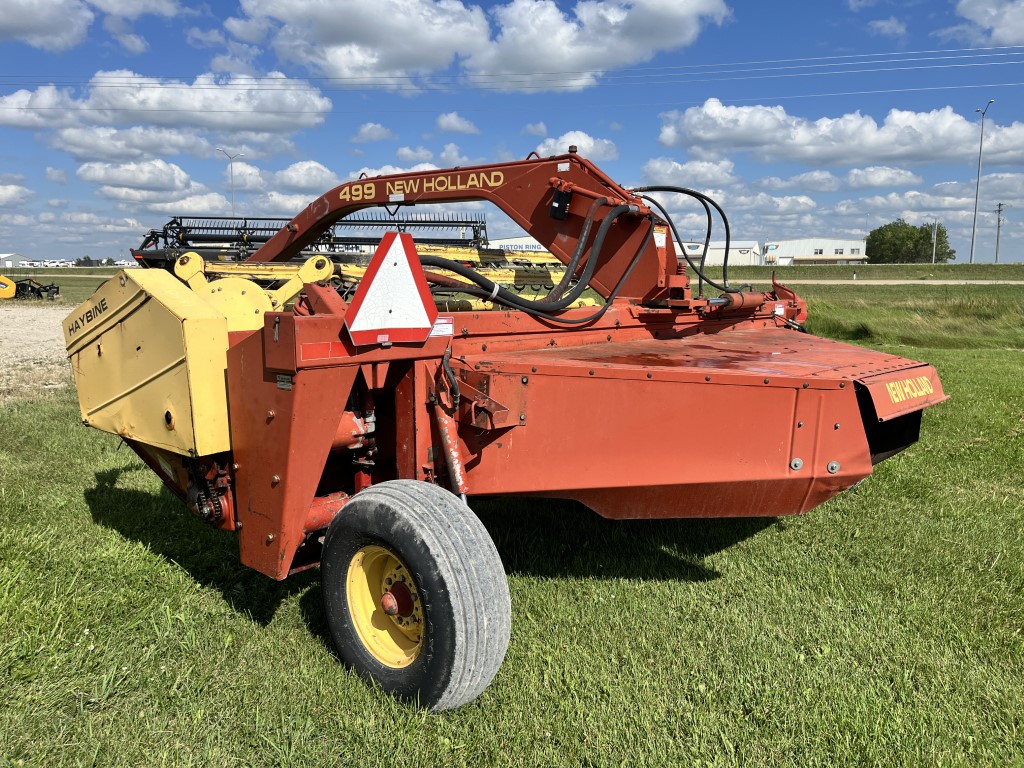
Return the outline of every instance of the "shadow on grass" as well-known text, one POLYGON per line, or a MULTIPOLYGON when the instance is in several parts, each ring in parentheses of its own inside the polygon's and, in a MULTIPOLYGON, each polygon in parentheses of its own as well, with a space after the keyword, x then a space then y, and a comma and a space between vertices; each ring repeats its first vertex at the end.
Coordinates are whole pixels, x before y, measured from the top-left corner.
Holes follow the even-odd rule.
MULTIPOLYGON (((543 499, 505 498, 472 500, 472 506, 488 530, 510 575, 562 578, 704 581, 720 578, 721 573, 703 564, 703 559, 753 536, 775 522, 764 518, 736 519, 607 521, 576 502, 543 499)), ((246 614, 263 626, 270 622, 283 601, 301 592, 300 611, 311 632, 333 649, 323 611, 317 571, 307 571, 278 583, 240 563, 236 536, 207 526, 189 514, 178 498, 163 487, 158 494, 116 486, 123 474, 147 470, 138 465, 95 473, 96 486, 84 492, 94 521, 146 546, 150 551, 180 566, 197 582, 218 589, 232 608, 246 614)))
POLYGON ((117 481, 123 474, 149 470, 141 465, 96 472, 96 486, 85 491, 84 495, 94 521, 116 531, 126 538, 143 544, 151 551, 183 568, 195 581, 219 590, 232 608, 248 615, 263 627, 272 620, 281 603, 290 597, 307 589, 319 576, 314 572, 301 573, 280 583, 240 564, 237 538, 234 534, 209 527, 189 513, 182 502, 164 487, 157 493, 117 487, 117 481))
POLYGON ((774 518, 637 520, 606 520, 577 502, 569 501, 511 497, 473 500, 472 505, 493 539, 509 574, 555 578, 562 577, 607 579, 707 581, 720 577, 721 573, 703 564, 705 558, 755 535, 775 522, 774 518))

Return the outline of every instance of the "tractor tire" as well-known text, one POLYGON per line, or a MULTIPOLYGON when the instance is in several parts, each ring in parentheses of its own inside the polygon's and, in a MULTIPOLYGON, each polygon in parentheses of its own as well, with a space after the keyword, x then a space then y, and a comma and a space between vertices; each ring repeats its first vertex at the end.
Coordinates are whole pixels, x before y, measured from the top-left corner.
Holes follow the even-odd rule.
POLYGON ((365 679, 378 683, 386 692, 434 711, 458 707, 478 697, 497 673, 509 644, 511 608, 507 581, 499 555, 483 524, 461 500, 438 486, 411 480, 394 480, 375 485, 356 494, 333 520, 325 536, 321 561, 322 589, 327 623, 341 660, 365 679))

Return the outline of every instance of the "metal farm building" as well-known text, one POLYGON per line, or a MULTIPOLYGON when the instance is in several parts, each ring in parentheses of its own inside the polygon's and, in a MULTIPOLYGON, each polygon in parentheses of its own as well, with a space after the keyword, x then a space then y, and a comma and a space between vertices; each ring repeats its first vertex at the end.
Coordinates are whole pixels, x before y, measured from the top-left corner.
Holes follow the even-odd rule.
POLYGON ((867 262, 866 243, 865 239, 844 239, 819 237, 788 240, 766 241, 763 254, 764 258, 763 263, 767 265, 789 266, 794 265, 859 265, 867 262))

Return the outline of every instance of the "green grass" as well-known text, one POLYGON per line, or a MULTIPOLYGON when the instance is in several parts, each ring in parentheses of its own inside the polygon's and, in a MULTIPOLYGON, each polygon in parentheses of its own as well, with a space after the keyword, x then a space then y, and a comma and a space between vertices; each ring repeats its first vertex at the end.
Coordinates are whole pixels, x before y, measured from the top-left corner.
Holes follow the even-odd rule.
MULTIPOLYGON (((455 712, 427 715, 365 686, 336 662, 327 639, 315 572, 277 584, 238 565, 235 539, 194 521, 140 462, 108 436, 79 426, 71 391, 0 408, 0 764, 55 765, 766 765, 1008 765, 1024 763, 1024 500, 1019 468, 1024 452, 1024 352, 983 348, 984 337, 964 337, 955 348, 891 347, 894 352, 935 362, 953 399, 926 412, 921 443, 881 466, 864 484, 802 517, 775 520, 608 522, 572 504, 517 500, 474 504, 495 539, 509 575, 514 621, 510 652, 494 683, 477 702, 455 712)), ((876 323, 885 306, 843 304, 841 294, 812 299, 876 323)))
MULTIPOLYGON (((730 281, 734 283, 744 280, 760 281, 770 283, 773 270, 781 283, 787 280, 851 280, 856 272, 856 279, 889 280, 993 280, 1024 281, 1024 263, 1004 264, 952 264, 888 264, 795 266, 775 267, 753 267, 741 266, 731 267, 729 271, 730 281)), ((709 267, 706 271, 709 277, 716 279, 721 276, 721 268, 709 267)))
POLYGON ((961 286, 933 285, 896 286, 832 285, 798 285, 795 290, 808 302, 809 319, 807 325, 811 332, 828 337, 872 344, 903 344, 912 346, 946 348, 1024 349, 1024 286, 972 285, 961 286))

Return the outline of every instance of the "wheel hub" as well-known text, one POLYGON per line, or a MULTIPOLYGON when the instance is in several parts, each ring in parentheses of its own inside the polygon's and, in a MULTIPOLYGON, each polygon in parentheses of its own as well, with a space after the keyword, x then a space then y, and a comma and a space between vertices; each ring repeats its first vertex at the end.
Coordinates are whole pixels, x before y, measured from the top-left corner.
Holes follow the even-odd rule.
POLYGON ((379 545, 368 545, 358 550, 350 561, 347 577, 348 606, 353 625, 366 650, 380 663, 395 668, 407 666, 415 660, 421 650, 424 623, 422 605, 415 582, 401 558, 389 549, 379 545))

